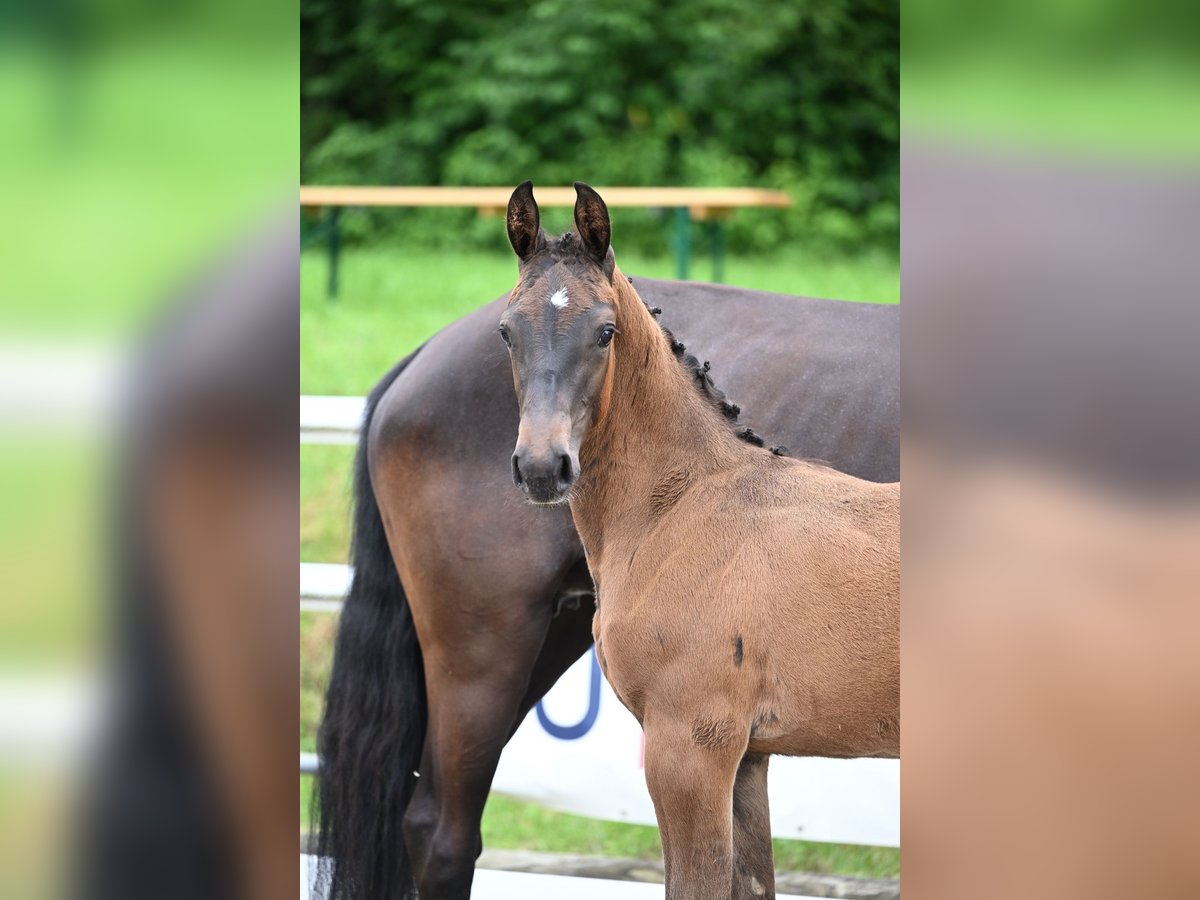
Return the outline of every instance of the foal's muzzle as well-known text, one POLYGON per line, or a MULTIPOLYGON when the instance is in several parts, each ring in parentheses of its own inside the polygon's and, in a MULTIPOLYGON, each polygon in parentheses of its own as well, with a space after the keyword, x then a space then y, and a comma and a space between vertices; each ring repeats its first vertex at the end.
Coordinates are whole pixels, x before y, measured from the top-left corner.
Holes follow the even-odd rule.
POLYGON ((566 501, 569 492, 578 475, 578 467, 570 454, 564 451, 552 451, 535 454, 518 446, 512 457, 512 471, 514 483, 520 488, 531 502, 542 505, 557 505, 566 501))

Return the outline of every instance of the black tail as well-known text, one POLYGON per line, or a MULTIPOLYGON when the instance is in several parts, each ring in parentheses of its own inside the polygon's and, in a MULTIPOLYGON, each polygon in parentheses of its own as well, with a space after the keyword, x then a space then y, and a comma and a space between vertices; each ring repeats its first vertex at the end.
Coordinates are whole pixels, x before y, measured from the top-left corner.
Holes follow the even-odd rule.
POLYGON ((419 350, 398 364, 369 394, 355 462, 352 558, 354 573, 350 591, 340 617, 331 676, 318 735, 320 766, 312 811, 322 895, 329 900, 392 900, 416 895, 402 832, 402 819, 415 782, 413 772, 419 764, 426 727, 426 708, 422 657, 406 596, 395 568, 368 470, 367 431, 379 400, 419 350))

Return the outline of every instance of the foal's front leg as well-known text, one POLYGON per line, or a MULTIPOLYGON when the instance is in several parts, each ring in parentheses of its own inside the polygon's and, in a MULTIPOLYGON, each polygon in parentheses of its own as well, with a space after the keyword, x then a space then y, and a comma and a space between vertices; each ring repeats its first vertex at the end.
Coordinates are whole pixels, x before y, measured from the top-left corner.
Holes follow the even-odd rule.
POLYGON ((729 722, 728 727, 698 728, 685 717, 670 717, 659 723, 648 715, 645 732, 645 769, 648 788, 655 805, 666 862, 666 900, 729 900, 733 891, 733 841, 732 808, 734 780, 749 737, 745 730, 729 722))

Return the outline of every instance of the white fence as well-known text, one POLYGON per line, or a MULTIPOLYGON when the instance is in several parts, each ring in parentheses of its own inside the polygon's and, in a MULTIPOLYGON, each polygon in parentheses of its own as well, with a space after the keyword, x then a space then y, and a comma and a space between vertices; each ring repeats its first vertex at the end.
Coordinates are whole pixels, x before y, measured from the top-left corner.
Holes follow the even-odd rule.
MULTIPOLYGON (((641 727, 615 697, 590 652, 576 662, 528 716, 504 750, 493 784, 495 791, 561 811, 610 820, 655 824, 654 812, 643 780, 641 727)), ((894 760, 841 760, 776 758, 771 761, 770 800, 773 833, 779 837, 899 847, 899 762, 894 760)), ((363 408, 362 398, 301 397, 301 441, 317 443, 354 443, 363 408)), ((337 612, 348 587, 351 573, 346 566, 301 563, 301 608, 321 612, 337 612)), ((313 754, 301 754, 301 771, 314 771, 318 763, 313 754)))
POLYGON ((365 398, 356 397, 307 395, 300 397, 300 443, 335 444, 356 444, 359 429, 365 410, 365 398))

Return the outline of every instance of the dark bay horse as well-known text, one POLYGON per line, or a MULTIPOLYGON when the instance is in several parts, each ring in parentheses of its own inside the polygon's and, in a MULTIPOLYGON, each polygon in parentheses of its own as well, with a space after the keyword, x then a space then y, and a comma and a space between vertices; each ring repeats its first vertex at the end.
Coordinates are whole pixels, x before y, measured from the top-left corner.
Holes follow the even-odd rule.
POLYGON ((547 507, 569 505, 595 585, 594 634, 598 663, 621 701, 644 727, 646 777, 663 841, 667 900, 727 900, 731 897, 774 896, 772 866, 747 872, 745 862, 770 856, 770 842, 734 823, 735 795, 759 792, 757 772, 771 754, 841 757, 899 757, 900 485, 870 482, 763 447, 731 426, 728 404, 709 388, 706 368, 683 356, 615 262, 607 207, 594 189, 577 182, 576 230, 550 242, 541 237, 531 184, 516 189, 508 209, 509 236, 520 261, 518 280, 498 326, 510 354, 520 419, 511 466, 512 479, 531 504, 547 507))
MULTIPOLYGON (((468 897, 480 840, 480 819, 501 750, 527 712, 591 644, 592 583, 568 509, 533 509, 516 495, 508 472, 519 417, 507 354, 495 331, 506 296, 451 324, 389 372, 370 394, 354 478, 354 580, 340 621, 319 744, 323 767, 318 779, 317 852, 337 863, 325 872, 331 897, 367 900, 411 896, 414 877, 424 900, 468 897)), ((820 459, 860 477, 887 482, 899 477, 899 307, 803 299, 728 287, 635 279, 643 299, 663 308, 662 320, 718 374, 723 388, 744 407, 741 420, 797 456, 820 459)), ((768 838, 764 765, 749 778, 736 813, 745 834, 768 838)), ((748 871, 767 873, 769 856, 745 862, 748 871)))

